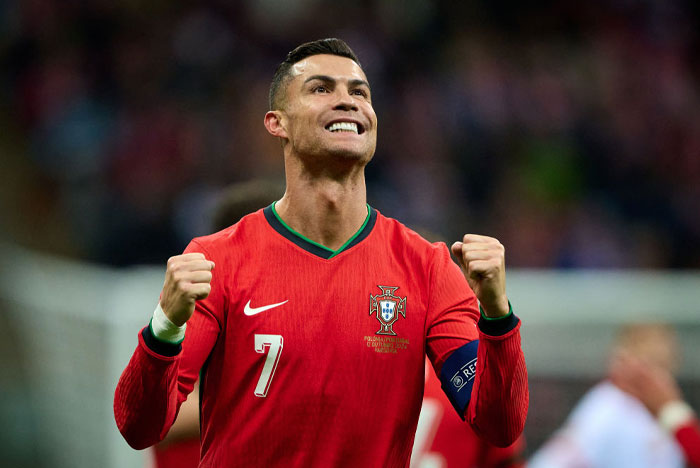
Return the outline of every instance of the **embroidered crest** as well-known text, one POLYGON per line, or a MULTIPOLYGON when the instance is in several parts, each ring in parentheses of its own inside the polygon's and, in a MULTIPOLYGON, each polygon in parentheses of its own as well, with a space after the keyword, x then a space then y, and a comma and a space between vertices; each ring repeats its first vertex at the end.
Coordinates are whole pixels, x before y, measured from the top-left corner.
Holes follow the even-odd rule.
POLYGON ((369 315, 375 314, 381 325, 380 329, 375 333, 378 335, 388 335, 395 336, 396 334, 393 330, 393 325, 398 319, 399 315, 405 316, 406 297, 401 298, 393 293, 400 287, 377 286, 381 289, 382 293, 374 296, 370 294, 370 304, 369 315))

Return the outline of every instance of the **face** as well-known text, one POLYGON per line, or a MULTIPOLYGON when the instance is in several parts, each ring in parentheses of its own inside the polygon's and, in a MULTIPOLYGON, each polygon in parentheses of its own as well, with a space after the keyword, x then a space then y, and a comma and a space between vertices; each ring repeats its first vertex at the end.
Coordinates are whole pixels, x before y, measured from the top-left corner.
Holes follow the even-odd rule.
POLYGON ((283 137, 287 139, 292 151, 301 156, 323 158, 330 156, 368 163, 375 151, 376 145, 377 119, 371 103, 370 89, 364 72, 355 62, 348 58, 331 55, 314 55, 295 64, 292 68, 292 79, 287 83, 285 103, 282 110, 278 111, 280 126, 284 133, 283 137))

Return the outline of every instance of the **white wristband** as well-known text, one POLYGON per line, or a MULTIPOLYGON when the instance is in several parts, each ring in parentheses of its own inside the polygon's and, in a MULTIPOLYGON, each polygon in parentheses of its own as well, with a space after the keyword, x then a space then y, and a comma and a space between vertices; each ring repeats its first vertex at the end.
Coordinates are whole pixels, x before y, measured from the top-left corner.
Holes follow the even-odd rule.
POLYGON ((688 404, 680 400, 675 401, 672 401, 664 405, 659 412, 657 420, 663 429, 672 434, 681 426, 694 418, 694 412, 688 404))
POLYGON ((174 344, 179 344, 184 340, 186 325, 186 323, 181 326, 175 325, 165 314, 158 302, 153 314, 153 318, 151 322, 151 331, 158 340, 174 344))

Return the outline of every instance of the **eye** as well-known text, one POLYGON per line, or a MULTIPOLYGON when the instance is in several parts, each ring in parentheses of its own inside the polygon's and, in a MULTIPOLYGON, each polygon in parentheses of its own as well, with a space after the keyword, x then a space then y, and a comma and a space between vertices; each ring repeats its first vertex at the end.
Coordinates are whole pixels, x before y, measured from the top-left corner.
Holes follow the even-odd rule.
POLYGON ((359 88, 351 91, 351 94, 361 96, 367 98, 368 96, 368 94, 366 90, 359 88))
POLYGON ((317 85, 311 90, 315 93, 327 93, 329 92, 328 88, 324 85, 317 85))

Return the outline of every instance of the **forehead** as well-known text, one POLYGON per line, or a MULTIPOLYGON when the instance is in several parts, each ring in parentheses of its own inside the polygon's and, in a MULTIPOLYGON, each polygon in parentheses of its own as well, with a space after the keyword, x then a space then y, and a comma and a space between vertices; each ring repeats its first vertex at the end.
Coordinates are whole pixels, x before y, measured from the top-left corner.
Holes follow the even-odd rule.
POLYGON ((327 76, 339 80, 360 80, 367 81, 365 73, 357 63, 348 58, 334 55, 323 54, 308 57, 294 64, 291 71, 293 81, 299 80, 303 81, 310 76, 317 75, 327 76))

